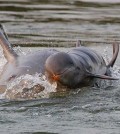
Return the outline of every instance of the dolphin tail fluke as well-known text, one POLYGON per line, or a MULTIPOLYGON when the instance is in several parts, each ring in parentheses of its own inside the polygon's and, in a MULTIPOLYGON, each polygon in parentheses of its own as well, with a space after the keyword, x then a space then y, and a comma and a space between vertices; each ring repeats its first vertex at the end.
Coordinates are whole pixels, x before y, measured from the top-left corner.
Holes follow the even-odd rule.
POLYGON ((7 40, 8 40, 8 36, 5 31, 4 28, 4 27, 1 23, 0 25, 0 29, 1 31, 4 35, 7 40))
POLYGON ((113 42, 113 57, 107 66, 108 67, 113 67, 114 64, 117 58, 119 51, 119 45, 116 41, 114 44, 113 42))
POLYGON ((18 55, 16 54, 8 40, 8 37, 4 30, 3 26, 0 24, 0 30, 1 28, 0 33, 0 44, 3 49, 3 52, 5 57, 8 62, 11 62, 15 60, 17 56, 18 58, 18 55))

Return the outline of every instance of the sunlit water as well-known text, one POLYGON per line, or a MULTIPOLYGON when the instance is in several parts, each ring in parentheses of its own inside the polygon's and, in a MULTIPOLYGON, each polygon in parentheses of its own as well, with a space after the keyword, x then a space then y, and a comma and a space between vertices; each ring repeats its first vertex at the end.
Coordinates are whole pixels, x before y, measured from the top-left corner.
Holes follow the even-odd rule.
MULTIPOLYGON (((56 89, 56 82, 52 85, 47 81, 45 77, 40 74, 35 74, 34 76, 26 75, 22 76, 7 84, 7 88, 5 93, 0 95, 0 134, 12 134, 17 133, 24 134, 33 134, 40 133, 51 134, 55 133, 66 134, 72 134, 76 133, 85 134, 120 134, 120 82, 116 81, 96 80, 98 84, 94 84, 93 87, 88 87, 77 89, 67 92, 63 90, 57 94, 56 89)), ((51 47, 58 47, 57 49, 64 51, 67 51, 68 47, 75 46, 76 39, 81 39, 83 44, 97 51, 102 54, 108 64, 112 56, 112 48, 111 43, 115 40, 119 42, 120 38, 120 7, 119 0, 109 2, 93 0, 87 0, 89 3, 78 0, 38 0, 33 1, 31 0, 0 0, 0 22, 4 25, 10 41, 14 46, 34 46, 33 48, 26 48, 16 47, 15 50, 20 54, 26 54, 32 51, 45 48, 36 48, 35 46, 51 47)), ((113 77, 120 78, 120 59, 119 56, 113 69, 111 69, 113 77)), ((6 61, 4 57, 1 48, 0 53, 0 71, 1 71, 6 61)))

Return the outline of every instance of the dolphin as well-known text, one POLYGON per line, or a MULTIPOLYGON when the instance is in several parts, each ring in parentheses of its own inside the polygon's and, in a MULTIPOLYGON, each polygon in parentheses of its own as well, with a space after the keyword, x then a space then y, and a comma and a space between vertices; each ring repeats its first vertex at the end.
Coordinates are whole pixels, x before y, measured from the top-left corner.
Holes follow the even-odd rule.
POLYGON ((81 42, 77 40, 76 46, 80 46, 75 48, 74 48, 67 52, 60 52, 54 49, 46 49, 33 52, 30 53, 26 55, 19 55, 15 52, 8 39, 8 37, 2 25, 0 25, 0 44, 3 50, 3 53, 7 61, 3 68, 3 69, 0 75, 0 90, 5 89, 7 82, 11 81, 16 78, 22 75, 28 74, 33 75, 36 73, 40 73, 44 75, 46 75, 47 79, 51 82, 55 81, 70 88, 76 87, 80 87, 84 84, 85 86, 91 79, 96 78, 107 79, 114 80, 118 79, 110 76, 110 67, 114 67, 113 66, 115 62, 119 51, 119 47, 118 43, 114 43, 113 46, 113 57, 109 64, 107 66, 102 56, 100 55, 96 52, 88 48, 81 46, 81 42))
POLYGON ((91 81, 95 78, 105 79, 112 80, 119 80, 116 78, 111 77, 111 74, 110 67, 114 67, 113 66, 117 58, 119 50, 119 44, 117 43, 113 43, 113 56, 111 60, 107 66, 102 56, 95 51, 87 47, 81 46, 81 42, 79 41, 77 41, 76 46, 80 46, 75 48, 74 48, 67 52, 59 52, 52 55, 48 57, 45 63, 45 67, 46 75, 50 82, 52 82, 56 81, 58 84, 59 85, 63 85, 69 88, 76 88, 90 85, 91 81))
POLYGON ((3 69, 0 75, 0 91, 7 83, 7 82, 12 80, 22 75, 28 74, 32 75, 36 73, 39 73, 44 74, 45 70, 44 66, 45 64, 46 59, 51 55, 58 52, 57 50, 53 49, 46 49, 33 52, 30 53, 26 55, 19 55, 15 52, 10 43, 8 39, 8 37, 4 30, 3 26, 1 24, 0 27, 0 44, 3 50, 4 57, 5 57, 7 61, 3 68, 3 69))

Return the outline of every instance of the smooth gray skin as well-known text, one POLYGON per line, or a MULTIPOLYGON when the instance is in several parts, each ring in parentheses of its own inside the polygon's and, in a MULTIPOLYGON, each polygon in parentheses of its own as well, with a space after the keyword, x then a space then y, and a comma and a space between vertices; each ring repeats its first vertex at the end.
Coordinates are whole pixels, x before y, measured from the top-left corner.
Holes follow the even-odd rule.
POLYGON ((0 27, 0 44, 3 49, 3 52, 5 57, 7 61, 8 62, 4 65, 3 70, 0 76, 0 85, 2 88, 2 85, 6 85, 7 82, 13 79, 22 75, 27 74, 34 75, 32 74, 39 73, 44 74, 45 70, 44 66, 45 64, 46 59, 51 55, 55 53, 57 53, 57 51, 53 49, 47 49, 30 53, 31 54, 23 55, 20 56, 16 54, 16 53, 11 46, 11 45, 8 40, 8 38, 1 24, 0 27))
MULTIPOLYGON (((114 63, 117 57, 119 49, 119 45, 118 44, 114 44, 113 47, 113 57, 110 63, 107 66, 102 56, 96 52, 86 47, 83 47, 81 46, 77 48, 72 49, 68 52, 67 53, 63 52, 61 52, 51 55, 46 61, 45 65, 47 78, 54 81, 53 77, 50 76, 54 76, 52 75, 59 77, 59 80, 56 80, 57 82, 70 88, 75 88, 89 85, 91 82, 92 78, 98 78, 115 80, 117 79, 106 75, 110 72, 109 67, 113 66, 114 63)), ((80 42, 76 42, 79 44, 80 44, 80 42)))

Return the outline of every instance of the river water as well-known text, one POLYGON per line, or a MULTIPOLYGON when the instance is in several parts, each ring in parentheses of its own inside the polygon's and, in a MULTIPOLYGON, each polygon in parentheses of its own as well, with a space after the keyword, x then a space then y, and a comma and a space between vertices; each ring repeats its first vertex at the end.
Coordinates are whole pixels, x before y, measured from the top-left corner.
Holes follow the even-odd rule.
MULTIPOLYGON (((84 1, 76 0, 0 0, 0 23, 3 24, 8 35, 11 43, 20 54, 25 54, 35 50, 51 47, 58 47, 55 49, 66 50, 70 47, 74 47, 76 40, 80 39, 83 45, 90 47, 102 54, 107 62, 112 56, 112 48, 111 43, 114 41, 120 42, 120 0, 108 0, 104 1, 94 0, 82 0, 84 1)), ((0 134, 71 134, 120 134, 120 81, 98 81, 98 86, 90 87, 74 90, 68 93, 55 93, 56 85, 51 85, 43 78, 38 78, 38 75, 30 76, 26 75, 21 78, 20 79, 26 79, 28 84, 29 89, 37 83, 35 82, 42 84, 46 90, 37 96, 27 96, 22 100, 17 98, 13 95, 10 97, 3 94, 0 100, 0 134), (49 96, 49 92, 54 92, 53 95, 49 96)), ((113 75, 120 78, 120 59, 119 56, 113 70, 113 75)), ((14 94, 16 90, 21 91, 21 87, 19 84, 19 79, 16 79, 11 85, 7 85, 9 90, 14 87, 14 94)), ((2 70, 3 64, 6 62, 1 49, 0 54, 0 70, 2 70)))

